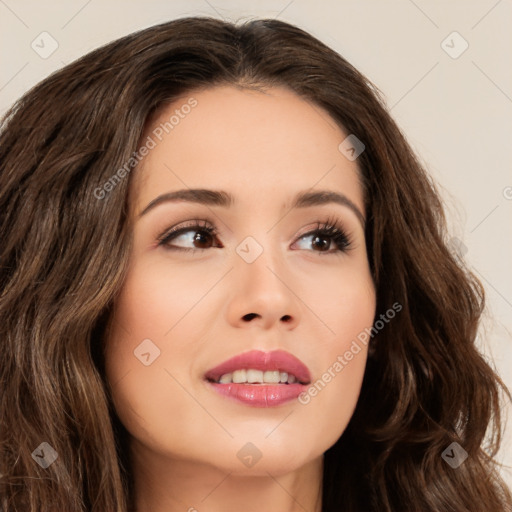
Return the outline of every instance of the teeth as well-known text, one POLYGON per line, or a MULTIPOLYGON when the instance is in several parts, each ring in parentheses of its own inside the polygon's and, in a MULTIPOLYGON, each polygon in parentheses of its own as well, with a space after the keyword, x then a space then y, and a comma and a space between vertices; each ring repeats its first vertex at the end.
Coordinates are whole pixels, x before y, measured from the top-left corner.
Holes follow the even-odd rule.
POLYGON ((263 371, 251 369, 250 369, 246 371, 247 378, 247 382, 250 383, 262 383, 264 378, 263 371))
POLYGON ((267 383, 279 383, 280 381, 280 372, 278 371, 265 371, 263 375, 263 381, 267 383))
POLYGON ((233 372, 232 377, 232 382, 235 383, 246 383, 247 381, 246 370, 244 369, 242 370, 237 370, 233 372))
POLYGON ((250 369, 240 369, 231 373, 223 374, 220 378, 218 382, 222 384, 237 383, 262 384, 264 383, 273 384, 277 384, 279 383, 284 384, 288 383, 289 384, 295 383, 297 380, 295 376, 286 372, 272 371, 266 371, 264 372, 260 370, 250 369))
POLYGON ((232 373, 230 373, 222 375, 219 381, 221 383, 231 383, 232 381, 232 373))

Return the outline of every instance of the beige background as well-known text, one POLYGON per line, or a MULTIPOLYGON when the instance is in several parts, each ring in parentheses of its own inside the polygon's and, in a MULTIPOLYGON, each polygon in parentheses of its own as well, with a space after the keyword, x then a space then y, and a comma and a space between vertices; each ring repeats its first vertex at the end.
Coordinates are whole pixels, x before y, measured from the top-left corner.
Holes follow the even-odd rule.
MULTIPOLYGON (((512 176, 511 167, 512 99, 512 33, 510 26, 512 7, 510 0, 469 0, 433 1, 419 0, 371 1, 297 0, 239 1, 217 0, 171 1, 69 0, 54 1, 0 0, 0 114, 33 85, 59 68, 100 45, 139 29, 168 20, 190 15, 208 15, 233 21, 239 18, 272 17, 298 25, 341 53, 381 89, 396 120, 443 190, 454 237, 454 248, 459 247, 487 289, 489 316, 486 336, 482 331, 480 346, 512 389, 512 176), (58 46, 52 55, 39 55, 52 49, 52 44, 58 46)), ((512 426, 508 426, 505 445, 501 452, 501 461, 512 466, 512 426)), ((501 471, 512 487, 511 468, 501 471)))

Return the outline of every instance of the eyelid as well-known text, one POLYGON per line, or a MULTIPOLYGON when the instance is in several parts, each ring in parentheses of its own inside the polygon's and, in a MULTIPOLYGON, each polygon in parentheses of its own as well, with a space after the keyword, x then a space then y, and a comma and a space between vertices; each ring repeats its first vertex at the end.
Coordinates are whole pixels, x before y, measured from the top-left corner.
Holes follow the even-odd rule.
POLYGON ((182 232, 186 232, 194 228, 198 228, 197 231, 202 230, 209 232, 213 236, 218 237, 219 232, 215 225, 207 219, 190 219, 192 220, 185 221, 165 230, 162 234, 160 234, 157 238, 158 245, 163 244, 166 239, 171 235, 179 236, 182 232))
POLYGON ((336 227, 341 231, 346 232, 340 221, 338 221, 336 217, 330 216, 326 220, 322 221, 318 221, 314 222, 312 227, 305 228, 304 232, 297 236, 297 240, 307 235, 312 234, 312 232, 325 229, 331 227, 336 227))

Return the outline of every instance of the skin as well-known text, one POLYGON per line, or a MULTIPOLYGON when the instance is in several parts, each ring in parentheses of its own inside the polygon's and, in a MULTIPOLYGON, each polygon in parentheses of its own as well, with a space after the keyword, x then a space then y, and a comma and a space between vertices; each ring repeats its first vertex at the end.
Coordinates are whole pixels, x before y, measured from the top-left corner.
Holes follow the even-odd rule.
MULTIPOLYGON (((348 424, 358 400, 367 357, 366 346, 307 404, 294 400, 276 407, 256 408, 227 399, 211 390, 203 378, 206 371, 235 355, 254 349, 269 351, 282 348, 302 360, 310 370, 313 384, 346 352, 357 335, 372 324, 375 312, 375 293, 366 253, 363 226, 353 210, 337 203, 290 210, 291 199, 298 191, 326 189, 345 194, 365 214, 357 161, 348 160, 337 147, 347 136, 326 112, 281 86, 261 92, 221 86, 186 94, 153 118, 144 137, 192 97, 199 103, 147 154, 132 176, 130 205, 134 237, 128 273, 115 306, 106 346, 106 369, 118 415, 130 434, 137 512, 210 511, 320 511, 324 452, 336 442, 348 424), (229 208, 182 202, 160 204, 139 218, 145 207, 160 194, 186 188, 222 189, 234 195, 237 203, 229 208), (325 253, 309 232, 333 216, 351 236, 350 251, 325 253), (156 243, 160 234, 195 219, 208 219, 220 232, 195 243, 196 228, 169 242, 196 252, 173 251, 156 243), (261 245, 263 252, 253 263, 247 263, 235 249, 249 235, 261 245), (147 367, 133 353, 143 339, 151 339, 161 354, 147 367), (249 441, 261 452, 261 458, 249 468, 236 455, 249 441)), ((331 252, 337 245, 327 236, 324 243, 331 252)))

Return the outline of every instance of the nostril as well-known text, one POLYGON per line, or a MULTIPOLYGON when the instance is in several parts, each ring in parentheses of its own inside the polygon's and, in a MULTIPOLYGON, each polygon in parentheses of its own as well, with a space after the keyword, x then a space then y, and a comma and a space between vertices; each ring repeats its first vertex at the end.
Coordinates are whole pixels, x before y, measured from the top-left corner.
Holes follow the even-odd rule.
POLYGON ((283 321, 288 322, 291 320, 291 316, 289 315, 284 315, 282 318, 283 321))
POLYGON ((251 313, 249 314, 244 315, 244 320, 251 320, 255 317, 259 315, 252 313, 251 313))

